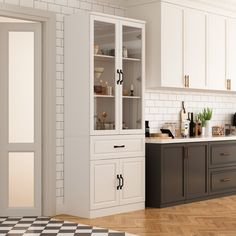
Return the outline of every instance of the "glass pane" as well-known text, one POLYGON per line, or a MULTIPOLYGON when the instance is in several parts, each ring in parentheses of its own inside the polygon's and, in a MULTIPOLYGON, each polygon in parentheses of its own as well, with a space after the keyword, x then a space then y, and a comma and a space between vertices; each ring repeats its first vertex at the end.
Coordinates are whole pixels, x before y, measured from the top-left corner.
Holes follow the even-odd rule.
POLYGON ((9 32, 9 143, 34 143, 34 32, 9 32))
POLYGON ((123 100, 122 98, 123 106, 123 123, 122 125, 123 129, 141 129, 142 127, 142 76, 142 30, 138 28, 123 26, 123 87, 123 100))
POLYGON ((9 207, 33 207, 34 205, 34 153, 32 152, 10 152, 9 155, 9 207))
POLYGON ((115 129, 115 61, 116 63, 115 56, 116 52, 115 51, 115 33, 116 29, 114 24, 96 21, 94 23, 94 130, 111 130, 115 129))

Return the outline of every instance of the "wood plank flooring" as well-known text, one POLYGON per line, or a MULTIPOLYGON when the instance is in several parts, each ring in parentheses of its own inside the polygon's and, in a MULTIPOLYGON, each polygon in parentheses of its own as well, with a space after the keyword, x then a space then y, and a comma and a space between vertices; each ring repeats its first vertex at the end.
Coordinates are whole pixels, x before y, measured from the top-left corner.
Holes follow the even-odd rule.
POLYGON ((84 219, 76 217, 64 215, 57 216, 58 219, 69 220, 75 222, 80 223, 123 231, 143 236, 236 236, 236 196, 227 197, 183 205, 161 209, 153 209, 149 208, 145 210, 122 214, 99 218, 93 219, 84 219))

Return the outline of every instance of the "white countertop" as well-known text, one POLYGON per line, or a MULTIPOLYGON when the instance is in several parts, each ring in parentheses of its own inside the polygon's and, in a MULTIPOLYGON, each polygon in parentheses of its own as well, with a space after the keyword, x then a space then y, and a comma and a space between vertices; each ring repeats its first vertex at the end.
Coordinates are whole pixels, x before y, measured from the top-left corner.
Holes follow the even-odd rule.
POLYGON ((146 143, 166 144, 179 143, 186 143, 195 142, 199 142, 222 141, 236 141, 236 136, 222 136, 218 137, 200 137, 186 138, 182 138, 166 139, 148 138, 145 139, 146 143))

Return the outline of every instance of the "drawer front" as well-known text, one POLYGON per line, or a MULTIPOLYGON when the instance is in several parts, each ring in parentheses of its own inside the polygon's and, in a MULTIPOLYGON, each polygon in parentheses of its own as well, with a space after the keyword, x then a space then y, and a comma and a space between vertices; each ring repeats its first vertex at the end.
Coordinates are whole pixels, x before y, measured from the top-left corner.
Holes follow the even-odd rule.
POLYGON ((145 155, 145 139, 144 135, 121 135, 119 136, 95 136, 91 137, 90 141, 91 147, 91 159, 103 159, 112 158, 133 157, 140 157, 145 155))
POLYGON ((210 167, 225 166, 229 165, 236 164, 236 144, 223 144, 221 145, 217 145, 211 146, 210 163, 210 167))
POLYGON ((234 190, 236 190, 236 169, 232 170, 230 170, 215 172, 211 172, 210 175, 210 190, 212 193, 221 192, 226 192, 234 190))

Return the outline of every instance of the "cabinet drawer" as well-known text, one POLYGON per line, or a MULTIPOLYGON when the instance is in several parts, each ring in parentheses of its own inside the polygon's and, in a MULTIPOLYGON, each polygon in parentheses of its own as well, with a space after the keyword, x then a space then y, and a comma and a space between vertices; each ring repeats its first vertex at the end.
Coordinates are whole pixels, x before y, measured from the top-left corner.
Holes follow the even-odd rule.
POLYGON ((223 144, 221 145, 217 145, 211 146, 210 163, 210 167, 224 166, 231 165, 234 163, 236 164, 236 144, 223 144))
POLYGON ((232 169, 234 170, 228 170, 216 172, 211 172, 210 175, 210 188, 212 193, 219 192, 225 192, 230 191, 236 189, 236 169, 232 169))
POLYGON ((144 135, 123 135, 119 136, 95 136, 91 137, 90 141, 91 147, 91 159, 103 159, 112 158, 131 157, 135 157, 144 156, 145 152, 145 139, 144 135))

